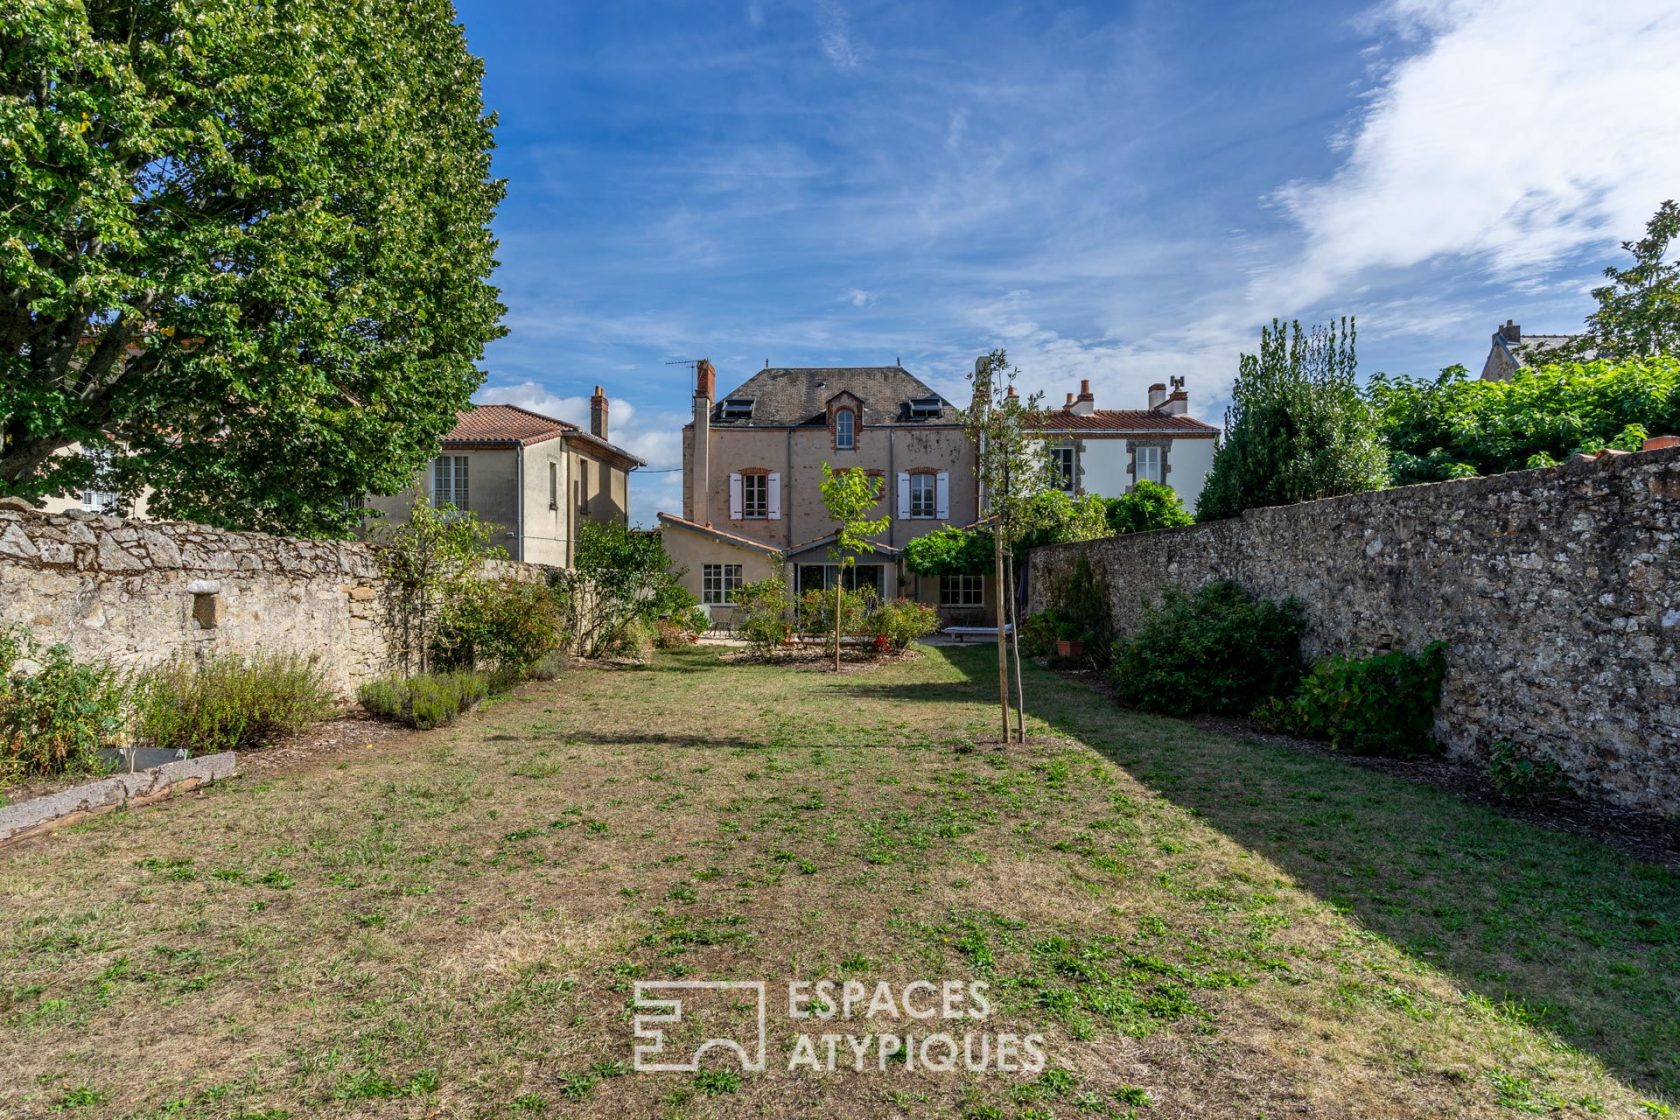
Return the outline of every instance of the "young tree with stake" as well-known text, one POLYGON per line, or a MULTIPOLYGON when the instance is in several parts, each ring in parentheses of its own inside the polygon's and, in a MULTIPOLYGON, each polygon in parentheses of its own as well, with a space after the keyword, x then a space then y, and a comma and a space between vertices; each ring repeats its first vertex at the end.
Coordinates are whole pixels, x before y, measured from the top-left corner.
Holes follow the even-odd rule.
POLYGON ((836 536, 830 556, 836 561, 835 608, 833 631, 833 654, 836 673, 840 668, 843 571, 854 566, 856 553, 871 553, 875 550, 871 538, 885 532, 890 522, 888 515, 872 519, 865 516, 880 503, 882 480, 857 468, 835 471, 825 462, 822 467, 823 476, 820 489, 825 508, 836 524, 836 536))
POLYGON ((1035 527, 1044 505, 1033 500, 1057 485, 1046 442, 1038 433, 1046 413, 1039 405, 1042 393, 1022 399, 1013 386, 1019 371, 1009 365, 1005 351, 999 349, 977 359, 971 379, 974 389, 971 406, 963 414, 964 427, 977 448, 976 474, 982 496, 983 516, 992 526, 999 601, 998 623, 999 698, 1004 741, 1010 740, 1009 664, 1013 659, 1016 682, 1016 738, 1024 743, 1024 690, 1022 686, 1014 590, 1014 546, 1035 527))

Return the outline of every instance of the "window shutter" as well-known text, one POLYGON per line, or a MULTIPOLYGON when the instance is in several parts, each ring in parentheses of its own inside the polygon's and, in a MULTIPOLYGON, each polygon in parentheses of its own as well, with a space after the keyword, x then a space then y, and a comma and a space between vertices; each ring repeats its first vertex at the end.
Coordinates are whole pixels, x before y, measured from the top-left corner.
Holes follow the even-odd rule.
POLYGON ((937 473, 935 497, 937 519, 944 521, 949 519, 950 491, 950 475, 948 471, 941 471, 937 473))
POLYGON ((767 481, 767 519, 772 520, 781 520, 781 484, 779 472, 770 472, 767 481))
POLYGON ((730 519, 740 521, 743 517, 743 486, 742 475, 738 472, 732 472, 729 476, 729 491, 730 519))
POLYGON ((910 484, 910 476, 908 472, 899 472, 897 476, 898 504, 898 515, 900 519, 909 518, 911 505, 910 484))

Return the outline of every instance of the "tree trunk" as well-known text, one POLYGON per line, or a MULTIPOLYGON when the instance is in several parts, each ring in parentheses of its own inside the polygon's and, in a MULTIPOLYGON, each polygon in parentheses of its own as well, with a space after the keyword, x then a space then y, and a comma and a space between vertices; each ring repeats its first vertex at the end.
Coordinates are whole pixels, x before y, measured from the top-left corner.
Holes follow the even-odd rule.
POLYGON ((998 589, 998 601, 996 605, 997 625, 997 654, 1002 737, 1002 743, 1010 742, 1010 708, 1008 678, 1008 664, 1004 623, 1005 616, 1003 602, 1003 582, 1005 578, 1003 544, 999 529, 994 527, 996 585, 998 589))
POLYGON ((841 627, 841 613, 843 597, 843 581, 842 577, 844 568, 837 566, 836 575, 836 611, 833 620, 834 644, 834 669, 837 675, 840 671, 841 627))
POLYGON ((1010 627, 1009 642, 1012 655, 1016 686, 1016 718, 1017 742, 1024 744, 1026 740, 1024 726, 1024 686, 1019 653, 1019 618, 1015 589, 1016 575, 1012 551, 1006 563, 1008 570, 1008 596, 1010 627))

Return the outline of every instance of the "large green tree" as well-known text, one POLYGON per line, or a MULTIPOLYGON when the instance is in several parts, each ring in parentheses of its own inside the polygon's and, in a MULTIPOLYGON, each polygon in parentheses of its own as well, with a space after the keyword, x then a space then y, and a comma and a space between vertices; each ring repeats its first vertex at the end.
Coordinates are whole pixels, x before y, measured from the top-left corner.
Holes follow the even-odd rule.
POLYGON ((482 378, 476 365, 504 310, 487 280, 494 263, 489 224, 504 187, 488 174, 494 120, 482 111, 480 62, 469 54, 449 0, 13 0, 0 24, 0 493, 34 497, 76 490, 93 470, 89 458, 57 454, 73 444, 111 454, 116 489, 155 488, 155 512, 236 527, 332 535, 354 525, 361 494, 396 492, 409 483, 482 378))
POLYGON ((1262 330, 1258 354, 1242 355, 1224 432, 1197 506, 1197 519, 1204 521, 1234 516, 1246 509, 1292 503, 1379 488, 1387 483, 1387 454, 1379 436, 1374 411, 1356 386, 1355 328, 1351 319, 1303 330, 1298 321, 1287 325, 1277 320, 1262 330))
POLYGON ((1624 361, 1680 353, 1680 260, 1666 260, 1676 237, 1680 235, 1680 208, 1673 199, 1662 203, 1649 221, 1643 239, 1621 243, 1634 260, 1627 268, 1607 267, 1603 273, 1611 282, 1592 291, 1598 306, 1586 319, 1586 329, 1573 346, 1547 354, 1547 361, 1597 358, 1624 361))

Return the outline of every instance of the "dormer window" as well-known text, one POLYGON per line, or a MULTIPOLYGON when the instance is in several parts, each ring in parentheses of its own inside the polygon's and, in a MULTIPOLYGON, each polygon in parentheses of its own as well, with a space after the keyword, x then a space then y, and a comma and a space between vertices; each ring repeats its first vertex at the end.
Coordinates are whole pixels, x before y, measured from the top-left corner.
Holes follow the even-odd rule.
POLYGON ((911 419, 923 419, 936 418, 941 412, 943 401, 937 397, 913 400, 909 402, 911 419))
POLYGON ((837 450, 853 450, 855 446, 855 420, 854 413, 848 409, 841 409, 835 413, 835 445, 837 450))
POLYGON ((725 421, 734 420, 751 420, 755 400, 750 398, 746 399, 733 398, 724 400, 720 406, 720 419, 725 421))

